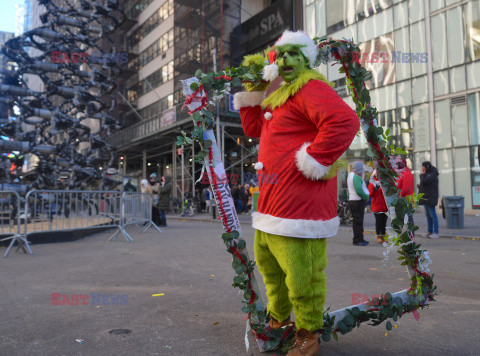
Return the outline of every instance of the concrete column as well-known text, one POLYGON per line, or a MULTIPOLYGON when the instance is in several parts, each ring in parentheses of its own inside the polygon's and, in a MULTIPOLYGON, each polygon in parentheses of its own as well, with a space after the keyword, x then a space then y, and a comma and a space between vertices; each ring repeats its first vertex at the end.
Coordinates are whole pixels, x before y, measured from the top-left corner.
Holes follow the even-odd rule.
POLYGON ((437 167, 436 150, 436 133, 435 128, 434 105, 434 98, 433 75, 432 48, 431 37, 431 27, 430 8, 429 1, 424 1, 425 9, 425 26, 426 44, 428 57, 427 66, 427 77, 428 95, 429 117, 429 128, 430 144, 431 156, 430 160, 433 165, 437 167))
POLYGON ((147 165, 147 155, 146 150, 143 150, 142 153, 142 165, 143 179, 146 179, 147 177, 147 173, 146 169, 147 165))

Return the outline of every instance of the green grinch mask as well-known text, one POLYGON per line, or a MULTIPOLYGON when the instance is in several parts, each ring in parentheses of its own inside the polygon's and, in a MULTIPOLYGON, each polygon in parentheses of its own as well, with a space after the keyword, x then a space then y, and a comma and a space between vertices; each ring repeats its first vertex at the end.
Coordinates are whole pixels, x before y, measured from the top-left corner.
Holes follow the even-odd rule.
POLYGON ((301 51, 301 45, 286 44, 286 45, 277 46, 275 47, 277 54, 276 64, 279 68, 279 73, 283 79, 286 83, 290 83, 298 77, 301 72, 305 70, 308 66, 308 61, 305 57, 301 51))

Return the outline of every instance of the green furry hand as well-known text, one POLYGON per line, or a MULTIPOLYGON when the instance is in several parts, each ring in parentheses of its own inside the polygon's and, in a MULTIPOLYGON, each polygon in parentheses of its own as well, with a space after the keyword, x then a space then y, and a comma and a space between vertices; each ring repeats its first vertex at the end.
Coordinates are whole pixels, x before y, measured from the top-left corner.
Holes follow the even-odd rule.
POLYGON ((266 58, 262 54, 258 53, 257 54, 245 56, 243 61, 242 66, 247 68, 248 72, 244 76, 244 87, 248 92, 253 91, 265 91, 270 84, 262 79, 263 68, 266 63, 266 58))

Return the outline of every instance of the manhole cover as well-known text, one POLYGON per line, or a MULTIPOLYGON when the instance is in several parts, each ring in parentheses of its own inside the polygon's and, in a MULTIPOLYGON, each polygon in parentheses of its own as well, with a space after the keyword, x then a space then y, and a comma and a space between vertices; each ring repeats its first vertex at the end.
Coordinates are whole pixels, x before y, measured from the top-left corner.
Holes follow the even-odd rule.
POLYGON ((109 331, 110 334, 118 335, 129 334, 133 332, 129 329, 114 329, 109 331))

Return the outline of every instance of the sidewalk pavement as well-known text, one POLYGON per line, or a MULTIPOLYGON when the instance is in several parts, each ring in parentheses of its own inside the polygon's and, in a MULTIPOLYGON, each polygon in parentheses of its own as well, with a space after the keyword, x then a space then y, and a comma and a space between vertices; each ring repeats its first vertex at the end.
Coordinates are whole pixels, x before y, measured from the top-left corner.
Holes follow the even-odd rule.
MULTIPOLYGON (((439 222, 439 235, 442 237, 464 238, 471 239, 480 239, 480 216, 464 215, 464 229, 447 229, 446 220, 439 214, 437 214, 439 222)), ((219 218, 213 219, 212 214, 201 213, 192 217, 188 217, 179 215, 168 215, 166 219, 183 219, 203 221, 220 222, 219 218)), ((427 233, 427 221, 424 213, 414 213, 414 221, 417 226, 419 226, 418 234, 427 233)), ((364 224, 365 232, 375 234, 375 219, 373 213, 365 213, 364 224)), ((250 213, 239 214, 239 219, 242 224, 251 224, 251 217, 250 213)), ((340 226, 340 231, 350 231, 352 230, 351 226, 342 226, 340 226)), ((387 223, 387 231, 390 222, 390 219, 387 223)))

